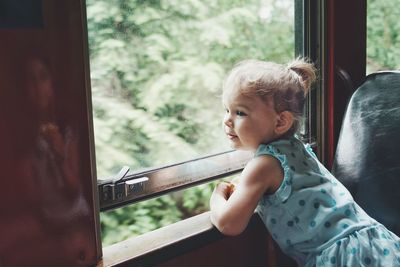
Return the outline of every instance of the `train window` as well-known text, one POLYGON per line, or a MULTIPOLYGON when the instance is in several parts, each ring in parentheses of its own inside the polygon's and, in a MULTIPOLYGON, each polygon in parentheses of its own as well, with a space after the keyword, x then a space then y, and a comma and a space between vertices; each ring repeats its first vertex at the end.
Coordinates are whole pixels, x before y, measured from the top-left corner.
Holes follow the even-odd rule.
POLYGON ((135 1, 87 0, 87 13, 96 158, 97 172, 100 188, 100 203, 102 211, 115 209, 101 214, 103 238, 106 245, 207 210, 212 184, 203 184, 180 191, 175 190, 234 174, 240 169, 249 157, 246 153, 230 152, 221 129, 222 108, 220 101, 220 88, 227 71, 240 59, 255 58, 284 62, 295 57, 294 0, 253 0, 217 1, 207 0, 185 1, 135 1), (134 205, 118 208, 121 204, 150 199, 134 205), (163 192, 173 193, 159 197, 163 192))
POLYGON ((367 3, 367 74, 377 71, 386 70, 400 69, 400 34, 399 36, 400 24, 398 20, 400 15, 400 11, 398 7, 399 2, 396 0, 368 0, 367 3))

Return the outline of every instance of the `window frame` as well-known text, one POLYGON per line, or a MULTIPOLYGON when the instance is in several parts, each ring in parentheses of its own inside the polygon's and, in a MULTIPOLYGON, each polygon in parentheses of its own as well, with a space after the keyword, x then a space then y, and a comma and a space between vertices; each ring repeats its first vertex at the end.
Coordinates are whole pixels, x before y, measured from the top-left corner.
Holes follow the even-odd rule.
MULTIPOLYGON (((251 158, 250 154, 237 151, 225 151, 220 153, 160 167, 151 167, 143 171, 137 171, 117 177, 122 174, 117 174, 113 177, 103 180, 98 180, 97 184, 99 197, 99 209, 101 212, 121 207, 179 190, 195 186, 200 184, 229 176, 240 172, 251 158), (131 191, 136 191, 136 194, 132 194, 131 191), (203 169, 199 172, 196 168, 203 169)), ((314 47, 318 47, 320 42, 320 35, 315 36, 311 34, 312 30, 311 26, 316 20, 322 18, 310 18, 310 14, 318 8, 323 8, 309 0, 294 0, 294 6, 295 45, 294 52, 295 57, 299 56, 309 58, 313 63, 320 59, 320 53, 312 53, 314 47)), ((307 119, 306 134, 301 136, 304 141, 314 146, 320 147, 316 142, 318 139, 315 129, 317 124, 315 116, 309 110, 313 111, 318 108, 313 107, 319 102, 317 98, 322 97, 318 92, 322 90, 311 90, 313 91, 307 99, 307 104, 306 113, 307 119)), ((321 66, 318 62, 316 65, 321 66)))
POLYGON ((326 162, 325 154, 326 148, 325 135, 326 137, 326 101, 327 73, 327 27, 328 21, 327 10, 328 0, 315 1, 309 0, 295 0, 295 32, 295 42, 296 56, 305 57, 315 64, 317 71, 317 79, 307 97, 305 108, 305 134, 301 136, 303 141, 308 143, 312 146, 322 163, 326 162))
POLYGON ((125 176, 103 180, 98 180, 98 187, 100 207, 100 211, 105 211, 170 193, 171 192, 183 189, 235 174, 241 171, 252 156, 252 153, 241 151, 228 151, 183 162, 133 173, 125 176))
MULTIPOLYGON (((334 20, 338 17, 334 10, 339 10, 338 15, 342 11, 343 6, 335 6, 334 1, 324 0, 319 1, 305 0, 294 0, 295 8, 295 56, 305 57, 315 64, 318 70, 318 74, 317 81, 314 85, 313 89, 307 99, 306 122, 307 127, 306 134, 302 136, 303 141, 310 143, 316 152, 322 163, 329 165, 329 154, 333 148, 331 144, 327 144, 330 134, 334 130, 329 122, 329 113, 332 112, 327 105, 332 103, 328 101, 333 99, 332 93, 334 82, 334 61, 336 54, 343 54, 348 55, 348 52, 340 48, 336 49, 331 42, 343 41, 343 36, 338 36, 336 41, 334 32, 344 28, 334 20)), ((131 201, 125 202, 122 206, 153 197, 166 194, 172 191, 194 186, 200 183, 216 179, 222 178, 241 171, 247 159, 243 157, 238 165, 232 168, 228 161, 221 165, 227 172, 222 171, 216 175, 203 178, 191 182, 187 182, 158 191, 147 197, 138 197, 131 201)), ((157 175, 162 172, 167 172, 175 168, 175 170, 184 169, 191 164, 201 164, 205 160, 213 160, 217 157, 235 157, 235 151, 222 152, 222 153, 162 167, 131 174, 125 177, 122 181, 127 181, 145 176, 157 175)), ((125 248, 131 241, 127 240, 105 248, 105 258, 112 258, 112 255, 116 250, 125 248)), ((207 221, 207 226, 198 226, 202 229, 196 234, 204 234, 205 232, 216 230, 208 224, 207 213, 198 215, 199 219, 193 218, 193 221, 207 221)), ((144 255, 148 255, 152 251, 156 251, 161 248, 152 247, 150 250, 135 256, 139 258, 144 255)), ((148 233, 162 235, 164 229, 154 231, 148 233)), ((184 220, 175 224, 178 228, 186 224, 184 220)), ((104 183, 98 183, 98 189, 111 181, 104 183)), ((353 5, 354 7, 363 6, 363 3, 353 5)), ((115 208, 121 206, 117 204, 109 208, 115 208)), ((345 33, 352 33, 352 28, 345 33)), ((192 225, 188 226, 184 226, 193 229, 192 225)), ((125 262, 132 260, 132 257, 126 256, 131 258, 125 262)), ((347 16, 346 21, 351 20, 347 16)), ((90 137, 94 140, 94 134, 90 137)), ((169 244, 174 240, 169 240, 169 244)), ((202 174, 207 175, 207 172, 202 174)))
MULTIPOLYGON (((339 30, 343 30, 342 24, 338 25, 334 18, 338 17, 342 11, 343 6, 336 7, 334 1, 324 0, 320 1, 304 0, 294 0, 295 6, 295 55, 305 57, 314 63, 318 70, 318 74, 317 81, 307 99, 307 130, 305 135, 301 136, 304 141, 310 143, 316 152, 322 163, 327 164, 329 160, 329 154, 332 149, 331 144, 327 144, 329 135, 334 130, 329 122, 329 113, 331 108, 327 106, 332 97, 334 74, 334 62, 335 56, 343 54, 348 55, 348 51, 343 51, 343 47, 336 50, 334 46, 331 42, 343 41, 342 35, 335 37, 334 32, 339 30), (339 10, 336 15, 334 10, 339 10)), ((132 242, 132 238, 131 241, 127 240, 105 248, 105 258, 112 258, 112 254, 121 249, 126 248, 132 242)), ((216 230, 209 225, 208 228, 203 225, 197 234, 203 234, 207 231, 216 230)), ((167 166, 160 168, 164 171, 177 166, 184 167, 188 162, 167 166)), ((222 173, 204 181, 226 177, 230 173, 222 173)), ((193 221, 201 221, 207 218, 207 213, 196 216, 201 219, 193 218, 193 221)), ((152 247, 150 251, 144 252, 136 257, 147 255, 152 251, 161 249, 152 247)), ((158 236, 163 234, 163 228, 155 231, 149 232, 150 234, 157 232, 158 236)), ((199 183, 188 183, 183 186, 176 189, 193 186, 199 183)), ((175 224, 178 228, 185 224, 186 219, 175 224)), ((160 195, 171 192, 167 189, 159 192, 155 195, 160 195)), ((351 7, 363 6, 363 3, 358 3, 351 7)), ((230 155, 235 152, 224 152, 226 156, 230 155)), ((240 172, 242 168, 237 168, 233 173, 240 172)), ((126 177, 137 177, 139 174, 133 174, 126 177)), ((194 159, 193 161, 200 163, 202 159, 194 159)), ((352 33, 353 29, 349 29, 345 34, 352 33)), ((133 257, 125 256, 129 258, 125 262, 131 261, 133 257)), ((346 16, 345 19, 348 23, 351 18, 346 16)), ((153 169, 153 174, 157 173, 157 169, 153 169)), ((170 239, 168 244, 175 243, 170 239)), ((138 197, 137 201, 143 200, 138 197)), ((213 159, 212 155, 208 159, 213 159)), ((193 229, 192 225, 185 227, 190 227, 193 229)), ((229 164, 224 166, 229 167, 229 164)))

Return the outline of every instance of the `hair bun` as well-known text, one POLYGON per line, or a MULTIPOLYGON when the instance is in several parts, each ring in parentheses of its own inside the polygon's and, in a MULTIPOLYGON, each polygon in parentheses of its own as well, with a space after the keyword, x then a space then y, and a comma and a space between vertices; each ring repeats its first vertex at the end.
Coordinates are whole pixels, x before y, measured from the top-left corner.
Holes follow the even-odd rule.
POLYGON ((311 85, 316 79, 316 69, 313 64, 308 62, 306 59, 302 58, 297 58, 287 64, 287 68, 292 71, 296 73, 300 78, 303 87, 305 95, 309 92, 311 85))

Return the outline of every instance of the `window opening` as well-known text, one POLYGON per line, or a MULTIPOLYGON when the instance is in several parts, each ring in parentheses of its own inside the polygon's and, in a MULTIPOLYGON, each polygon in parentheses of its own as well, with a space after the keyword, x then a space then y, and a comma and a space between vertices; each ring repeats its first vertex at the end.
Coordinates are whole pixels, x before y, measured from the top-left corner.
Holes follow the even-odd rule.
MULTIPOLYGON (((207 165, 206 161, 217 162, 221 158, 230 159, 230 149, 222 131, 221 122, 223 111, 220 98, 223 79, 235 63, 243 59, 254 58, 282 62, 294 58, 294 0, 242 0, 216 2, 211 0, 191 1, 135 1, 87 0, 87 9, 91 78, 96 160, 100 198, 116 198, 130 186, 139 190, 142 185, 133 178, 149 178, 143 185, 146 190, 154 190, 153 183, 162 184, 160 193, 135 195, 117 203, 103 203, 102 209, 106 210, 168 192, 176 192, 165 196, 134 204, 143 208, 135 212, 128 211, 138 207, 120 208, 101 214, 103 240, 119 241, 129 235, 124 233, 121 238, 111 239, 112 229, 120 226, 117 216, 134 218, 140 216, 152 221, 151 212, 145 212, 147 205, 160 209, 165 201, 178 208, 183 195, 175 190, 232 174, 243 162, 226 161, 226 165, 216 166, 207 165), (179 173, 174 177, 179 181, 169 182, 157 174, 175 169, 189 170, 186 174, 179 173), (110 182, 125 164, 131 169, 121 181, 122 185, 110 182), (201 173, 197 173, 200 165, 211 167, 201 173), (190 165, 201 164, 191 170, 190 165), (191 180, 187 183, 181 177, 191 180)), ((126 228, 133 233, 140 226, 130 223, 126 228)), ((205 184, 188 189, 189 194, 194 194, 205 184)), ((203 198, 208 203, 209 196, 203 198)), ((201 207, 207 204, 199 203, 201 207)), ((157 219, 161 221, 174 221, 157 219)))

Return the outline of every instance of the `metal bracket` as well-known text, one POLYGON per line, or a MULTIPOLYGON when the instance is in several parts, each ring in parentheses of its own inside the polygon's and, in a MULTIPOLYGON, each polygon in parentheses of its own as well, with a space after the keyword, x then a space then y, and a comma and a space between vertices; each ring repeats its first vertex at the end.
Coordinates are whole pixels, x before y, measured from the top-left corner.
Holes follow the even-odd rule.
POLYGON ((119 173, 103 184, 99 185, 100 201, 101 206, 107 205, 111 205, 125 200, 134 198, 141 195, 145 192, 145 188, 146 182, 150 179, 147 177, 143 177, 131 179, 128 178, 127 175, 130 169, 128 166, 123 166, 119 172, 119 173))

